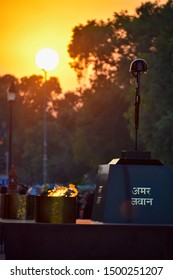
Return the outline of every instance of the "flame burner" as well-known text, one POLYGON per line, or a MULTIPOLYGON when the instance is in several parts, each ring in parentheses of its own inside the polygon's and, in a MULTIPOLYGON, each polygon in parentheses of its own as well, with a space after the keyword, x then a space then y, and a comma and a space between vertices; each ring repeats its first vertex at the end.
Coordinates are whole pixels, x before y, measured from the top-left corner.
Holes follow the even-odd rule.
POLYGON ((5 219, 16 219, 23 220, 25 219, 30 220, 34 219, 34 212, 35 202, 35 198, 34 196, 18 194, 17 193, 7 194, 0 194, 0 218, 5 219))
POLYGON ((75 185, 71 184, 70 183, 69 187, 59 186, 55 186, 53 190, 49 191, 48 192, 48 196, 63 197, 61 196, 68 197, 73 197, 77 196, 78 192, 76 188, 75 189, 75 185))
POLYGON ((49 223, 75 223, 76 221, 76 197, 78 193, 78 192, 74 185, 70 184, 69 187, 59 186, 55 186, 54 190, 48 191, 48 196, 37 196, 36 199, 36 203, 35 220, 36 222, 49 223))

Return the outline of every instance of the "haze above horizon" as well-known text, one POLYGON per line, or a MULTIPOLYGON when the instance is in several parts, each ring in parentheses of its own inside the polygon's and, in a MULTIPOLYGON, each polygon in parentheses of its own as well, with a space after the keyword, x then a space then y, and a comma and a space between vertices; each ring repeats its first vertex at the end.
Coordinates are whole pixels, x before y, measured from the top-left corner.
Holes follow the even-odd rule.
MULTIPOLYGON (((82 0, 64 0, 60 3, 56 0, 51 0, 47 1, 43 0, 24 0, 9 1, 11 0, 1 2, 0 17, 1 28, 0 33, 1 38, 0 57, 0 75, 10 74, 18 78, 25 76, 29 76, 33 74, 42 75, 41 71, 37 66, 35 62, 35 56, 38 51, 43 48, 53 48, 58 53, 60 60, 56 69, 48 73, 49 76, 58 76, 63 91, 74 90, 77 86, 77 81, 75 71, 69 67, 70 59, 68 55, 67 48, 72 36, 72 29, 79 24, 85 24, 89 20, 95 19, 98 20, 106 20, 113 17, 114 12, 119 12, 123 10, 127 10, 129 14, 134 14, 136 8, 140 6, 143 1, 135 0, 131 1, 125 0, 118 1, 112 0, 82 0)), ((163 4, 168 1, 163 0, 158 3, 163 4)))

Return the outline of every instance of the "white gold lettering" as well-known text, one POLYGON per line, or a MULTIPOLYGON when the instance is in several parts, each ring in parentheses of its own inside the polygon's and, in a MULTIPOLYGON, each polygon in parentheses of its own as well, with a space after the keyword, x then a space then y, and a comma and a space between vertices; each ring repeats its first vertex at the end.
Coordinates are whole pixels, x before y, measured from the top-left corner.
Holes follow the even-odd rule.
POLYGON ((153 198, 138 198, 134 197, 136 198, 131 198, 131 204, 133 205, 137 205, 141 206, 150 205, 152 206, 153 200, 153 198))
POLYGON ((151 188, 147 187, 133 187, 132 192, 133 195, 135 195, 139 194, 137 195, 141 194, 148 195, 146 194, 150 195, 151 188))

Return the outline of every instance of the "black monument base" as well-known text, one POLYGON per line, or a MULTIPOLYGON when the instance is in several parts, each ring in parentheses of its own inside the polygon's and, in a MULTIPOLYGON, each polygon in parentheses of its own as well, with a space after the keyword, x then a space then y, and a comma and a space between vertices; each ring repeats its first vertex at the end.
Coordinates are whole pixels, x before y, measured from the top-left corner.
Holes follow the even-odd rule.
POLYGON ((146 260, 173 260, 173 225, 168 226, 134 225, 90 224, 51 224, 31 223, 27 224, 21 223, 2 223, 4 236, 5 250, 5 255, 7 260, 146 260))
POLYGON ((113 159, 110 163, 99 166, 96 187, 95 197, 93 207, 92 215, 91 219, 96 222, 121 224, 123 225, 127 224, 160 225, 164 225, 173 224, 173 202, 172 204, 173 196, 173 167, 163 165, 158 159, 151 159, 151 154, 148 152, 124 151, 121 158, 113 159))

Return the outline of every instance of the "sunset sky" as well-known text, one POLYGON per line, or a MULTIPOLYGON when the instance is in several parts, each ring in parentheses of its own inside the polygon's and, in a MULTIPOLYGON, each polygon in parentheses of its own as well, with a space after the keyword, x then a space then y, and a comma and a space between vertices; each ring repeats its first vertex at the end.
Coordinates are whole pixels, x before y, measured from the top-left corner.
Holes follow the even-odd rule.
MULTIPOLYGON (((35 56, 38 51, 43 48, 54 48, 59 55, 60 59, 59 64, 55 70, 48 73, 51 76, 56 76, 59 78, 63 91, 72 90, 77 86, 76 76, 74 72, 68 64, 70 60, 67 51, 67 45, 69 44, 72 34, 72 28, 81 23, 85 24, 89 20, 94 19, 101 20, 105 20, 108 18, 112 18, 114 11, 119 12, 122 10, 127 10, 131 14, 135 13, 135 8, 141 5, 141 0, 60 0, 62 1, 54 0, 10 0, 6 1, 1 1, 0 10, 0 36, 1 40, 0 47, 0 75, 11 74, 19 78, 25 76, 29 76, 33 74, 43 74, 41 70, 36 65, 35 60, 35 56)), ((164 3, 168 1, 163 0, 159 3, 164 3)))

